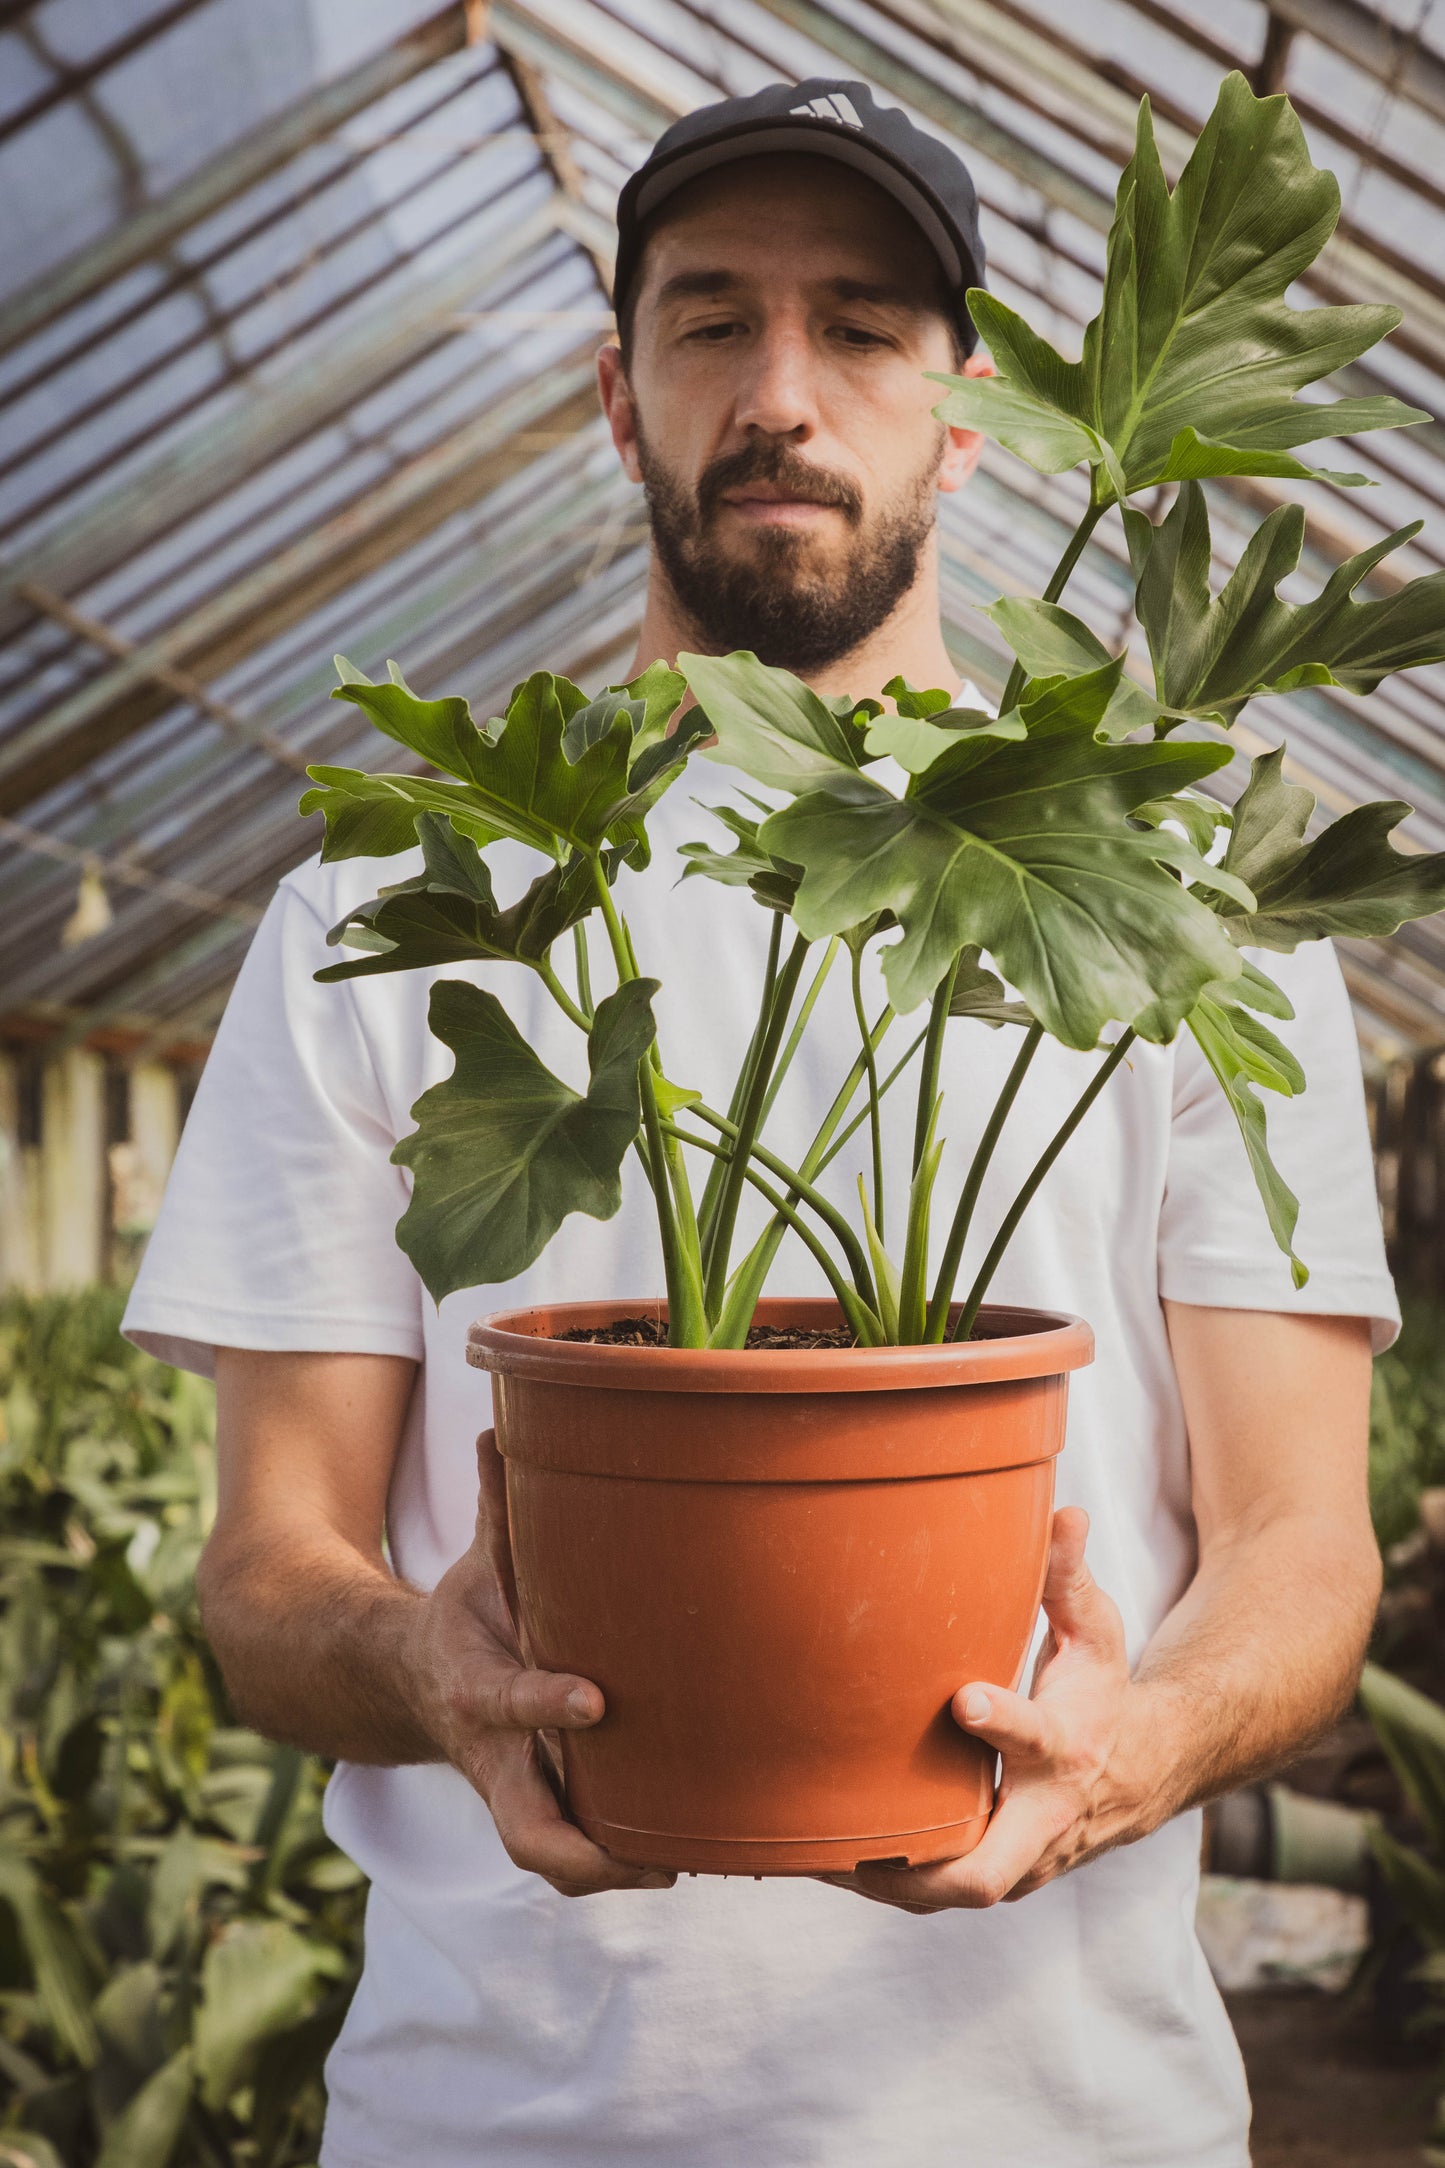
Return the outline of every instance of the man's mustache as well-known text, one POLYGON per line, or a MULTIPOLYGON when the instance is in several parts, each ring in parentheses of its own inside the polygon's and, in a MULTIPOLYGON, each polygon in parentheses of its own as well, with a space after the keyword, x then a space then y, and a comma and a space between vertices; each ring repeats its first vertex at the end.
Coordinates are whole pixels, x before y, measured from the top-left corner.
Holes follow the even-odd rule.
POLYGON ((812 465, 786 444, 757 442, 715 459, 704 468, 695 490, 700 523, 705 524, 714 517, 726 491, 751 482, 766 481, 789 493, 841 511, 853 526, 861 522, 863 510, 861 494, 846 476, 812 465))

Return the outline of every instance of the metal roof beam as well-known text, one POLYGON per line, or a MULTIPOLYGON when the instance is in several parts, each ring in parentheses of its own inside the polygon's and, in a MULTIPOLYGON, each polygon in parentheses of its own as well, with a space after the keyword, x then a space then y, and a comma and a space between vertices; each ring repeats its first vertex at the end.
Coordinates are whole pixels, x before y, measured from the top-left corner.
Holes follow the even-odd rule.
POLYGON ((539 448, 538 428, 573 432, 595 413, 595 376, 590 356, 565 362, 522 385, 462 430, 405 466, 364 497, 227 588, 0 745, 0 810, 13 811, 165 710, 168 698, 155 684, 158 665, 177 665, 198 674, 217 674, 301 618, 318 603, 458 510, 483 487, 493 486, 510 461, 539 448))
POLYGON ((1391 23, 1376 9, 1362 5, 1359 0, 1269 0, 1274 15, 1344 57, 1354 65, 1440 119, 1445 120, 1445 60, 1417 34, 1391 23))
MULTIPOLYGON (((192 674, 172 664, 161 662, 146 666, 146 675, 157 685, 220 724, 224 730, 251 749, 264 751, 270 759, 304 776, 306 761, 263 725, 252 722, 215 695, 192 674)), ((138 645, 101 620, 86 616, 50 590, 27 581, 19 591, 23 599, 78 638, 100 649, 113 660, 124 660, 136 655, 138 645)))
POLYGON ((466 46, 466 19, 462 5, 450 5, 388 48, 297 101, 222 152, 137 215, 74 254, 0 306, 0 354, 9 349, 97 290, 162 252, 189 229, 412 77, 466 46))
POLYGON ((484 246, 403 294, 394 295, 326 344, 322 357, 307 348, 282 376, 253 384, 231 412, 202 422, 153 460, 0 569, 0 636, 9 629, 4 608, 27 579, 72 595, 231 488, 249 480, 260 467, 336 417, 450 331, 452 320, 469 299, 557 231, 563 199, 556 198, 522 218, 499 222, 484 246))

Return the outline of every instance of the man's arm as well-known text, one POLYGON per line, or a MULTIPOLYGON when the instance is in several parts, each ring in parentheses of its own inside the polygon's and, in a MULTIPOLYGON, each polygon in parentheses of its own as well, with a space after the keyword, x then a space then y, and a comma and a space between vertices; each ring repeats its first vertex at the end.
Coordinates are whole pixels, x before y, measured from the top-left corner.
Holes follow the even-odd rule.
POLYGON ((914 1871, 871 1867, 832 1881, 910 1910, 984 1906, 1023 1896, 1099 1852, 1143 1837, 1174 1815, 1277 1766, 1335 1721, 1354 1691, 1380 1592, 1380 1563, 1368 1509, 1369 1328, 1362 1318, 1303 1317, 1167 1303, 1168 1327, 1189 1430, 1199 1557, 1195 1577, 1155 1634, 1130 1680, 1119 1614, 1083 1563, 1087 1517, 1075 1508, 1057 1514, 1044 1603, 1051 1628, 1029 1698, 980 1681, 963 1687, 952 1707, 961 1728, 1000 1750, 1005 1764, 998 1804, 982 1843, 966 1858, 914 1871))
POLYGON ((479 1507, 473 1544, 429 1594, 392 1573, 382 1548, 388 1490, 416 1370, 412 1361, 383 1355, 259 1353, 221 1348, 217 1354, 219 1510, 196 1576, 203 1619, 239 1716, 258 1730, 324 1755, 377 1764, 451 1761, 487 1802, 509 1856, 569 1896, 610 1888, 669 1885, 675 1877, 621 1866, 566 1818, 555 1795, 538 1730, 585 1729, 603 1715, 603 1695, 590 1681, 530 1669, 522 1658, 514 1622, 502 1468, 490 1432, 478 1441, 479 1507))

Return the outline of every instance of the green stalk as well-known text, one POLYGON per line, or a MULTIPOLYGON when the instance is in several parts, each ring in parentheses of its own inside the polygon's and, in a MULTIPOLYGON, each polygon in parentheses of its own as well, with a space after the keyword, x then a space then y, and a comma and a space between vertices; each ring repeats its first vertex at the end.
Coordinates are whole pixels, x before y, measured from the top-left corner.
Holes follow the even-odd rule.
MULTIPOLYGON (((652 1065, 645 1057, 638 1065, 642 1117, 663 1258, 669 1314, 669 1345, 703 1347, 707 1338, 707 1319, 702 1299, 700 1261, 695 1246, 690 1251, 679 1230, 661 1121, 654 1090, 652 1065)), ((628 939, 616 912, 603 866, 595 855, 590 862, 620 984, 639 976, 628 939)))
POLYGON ((1028 1206, 1058 1156, 1124 1058, 1136 1035, 1132 1027, 1124 1031, 1094 1078, 1031 1171, 1010 1208, 966 1300, 951 1336, 962 1342, 970 1337, 988 1286, 1028 1206))
POLYGON ((1037 1023, 1029 1026, 974 1155, 952 1221, 927 1314, 924 1339, 938 1345, 945 1339, 953 1290, 976 1203, 984 1179, 1006 1121, 1044 1032, 1037 1023))
POLYGON ((788 1040, 775 1068, 764 1100, 760 1126, 765 1125, 778 1093, 806 1030, 814 1008, 840 946, 840 938, 835 936, 831 940, 801 1006, 788 1040))
MULTIPOLYGON (((1047 603, 1058 602, 1096 526, 1108 507, 1091 501, 1068 543, 1040 599, 1047 603)), ((1016 659, 1006 684, 999 711, 1003 715, 1015 706, 1027 678, 1027 672, 1022 662, 1016 659)))
POLYGON ((535 967, 544 985, 562 1010, 575 1025, 585 1032, 590 1032, 592 1025, 592 1017, 573 1001, 547 959, 543 958, 535 967))
MULTIPOLYGON (((787 1226, 786 1220, 776 1216, 767 1226, 731 1276, 708 1343, 714 1346, 741 1346, 787 1226)), ((801 1170, 810 1180, 827 1164, 858 1123, 853 1123, 830 1151, 828 1147, 865 1073, 861 1054, 854 1062, 803 1159, 801 1170)), ((870 1033, 875 1052, 894 1020, 894 1011, 886 1005, 870 1033)))
POLYGON ((733 1236, 748 1162, 761 1122, 763 1103, 809 943, 799 933, 778 976, 769 1017, 737 1125, 737 1136, 732 1145, 733 1164, 725 1171, 714 1214, 703 1248, 703 1300, 708 1317, 716 1317, 725 1296, 733 1236))
MULTIPOLYGON (((762 992, 755 1024, 729 1102, 729 1117, 736 1121, 739 1117, 750 1086, 759 1052, 767 1029, 777 974, 784 914, 773 913, 762 992)), ((700 1231, 706 1257, 726 1168, 724 1163, 714 1162, 709 1169, 698 1213, 700 1231)))
POLYGON ((935 1097, 923 1141, 923 1148, 910 1188, 904 1257, 900 1275, 898 1310, 898 1337, 901 1344, 916 1344, 923 1341, 926 1321, 926 1287, 927 1251, 932 1199, 944 1145, 933 1137, 942 1103, 941 1095, 935 1097))
MULTIPOLYGON (((877 1307, 876 1294, 863 1248, 846 1217, 828 1198, 818 1191, 804 1174, 755 1140, 749 1156, 788 1185, 789 1201, 799 1199, 808 1204, 831 1229, 843 1249, 860 1296, 873 1308, 877 1307)), ((738 1126, 700 1101, 687 1108, 689 1114, 708 1123, 731 1141, 735 1149, 740 1134, 738 1126)))
MULTIPOLYGON (((868 1116, 867 1104, 827 1146, 814 1166, 806 1158, 804 1164, 812 1175, 819 1173, 836 1158, 868 1116)), ((883 1098, 923 1043, 927 1033, 919 1032, 899 1060, 880 1082, 879 1097, 883 1098)), ((846 1093, 849 1098, 864 1074, 861 1056, 850 1074, 851 1086, 846 1093)))
POLYGON ((742 1165, 744 1179, 751 1183, 773 1207, 774 1213, 799 1235, 822 1268, 852 1330, 863 1345, 873 1346, 883 1344, 881 1327, 875 1314, 846 1279, 820 1239, 777 1189, 753 1168, 720 1145, 687 1132, 668 1122, 662 1127, 685 1144, 728 1161, 730 1169, 742 1165))
POLYGON ((861 976, 862 945, 852 950, 851 980, 853 1003, 862 1042, 862 1055, 867 1079, 873 1186, 873 1217, 880 1241, 885 1240, 885 1230, 880 1101, 876 1058, 863 1000, 861 976))
POLYGON ((953 987, 953 971, 946 972, 933 994, 919 1082, 911 1170, 916 1173, 922 1159, 937 1097, 943 1045, 953 987))
POLYGON ((582 1010, 591 1013, 595 1008, 590 979, 590 960, 586 925, 584 920, 579 920, 572 928, 578 1004, 582 1010))

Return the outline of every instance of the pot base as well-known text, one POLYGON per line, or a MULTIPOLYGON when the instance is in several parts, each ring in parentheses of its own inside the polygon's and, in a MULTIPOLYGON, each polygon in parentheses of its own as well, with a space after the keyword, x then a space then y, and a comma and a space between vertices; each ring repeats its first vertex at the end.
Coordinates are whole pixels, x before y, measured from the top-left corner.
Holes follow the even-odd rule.
POLYGON ((789 1840, 713 1839, 648 1831, 577 1816, 584 1833, 623 1864, 670 1869, 691 1874, 746 1875, 754 1877, 849 1872, 856 1866, 885 1859, 892 1863, 920 1866, 966 1855, 980 1843, 990 1817, 986 1813, 956 1823, 885 1835, 789 1840))

